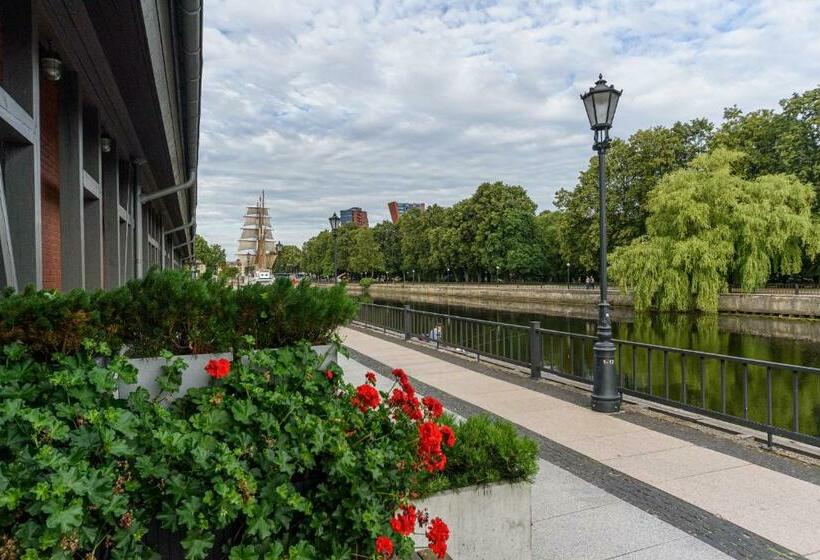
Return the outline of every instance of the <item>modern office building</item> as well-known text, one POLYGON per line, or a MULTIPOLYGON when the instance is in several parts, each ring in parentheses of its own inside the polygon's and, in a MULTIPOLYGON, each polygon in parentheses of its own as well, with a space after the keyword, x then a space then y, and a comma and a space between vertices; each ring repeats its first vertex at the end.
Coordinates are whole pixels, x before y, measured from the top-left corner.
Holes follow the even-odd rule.
POLYGON ((348 209, 340 211, 340 219, 342 224, 353 223, 359 227, 365 228, 369 227, 367 212, 358 207, 352 207, 348 209))
POLYGON ((61 290, 111 288, 145 272, 151 266, 176 267, 193 256, 202 59, 202 0, 1 0, 0 9, 0 286, 52 288, 61 290))
POLYGON ((397 223, 401 215, 402 215, 411 209, 416 208, 423 210, 425 209, 425 203, 412 203, 391 201, 387 205, 390 213, 391 219, 394 224, 397 223))

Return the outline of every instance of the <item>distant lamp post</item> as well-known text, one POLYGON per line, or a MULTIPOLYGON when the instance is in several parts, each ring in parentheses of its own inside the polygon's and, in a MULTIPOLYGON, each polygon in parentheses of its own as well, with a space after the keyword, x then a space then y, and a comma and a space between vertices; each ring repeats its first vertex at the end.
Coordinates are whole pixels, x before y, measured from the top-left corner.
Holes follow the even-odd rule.
POLYGON ((499 283, 500 281, 500 276, 499 278, 500 270, 500 266, 498 265, 496 265, 496 283, 499 283))
POLYGON ((600 258, 599 262, 600 290, 599 317, 597 329, 597 340, 593 347, 595 364, 591 405, 593 410, 604 412, 616 412, 620 409, 621 401, 617 374, 615 370, 615 346, 612 340, 612 329, 607 294, 607 239, 605 169, 605 155, 610 143, 609 132, 622 91, 617 90, 606 82, 599 73, 599 79, 587 92, 581 95, 591 128, 594 132, 594 142, 593 149, 598 152, 599 225, 600 258))
POLYGON ((338 282, 337 255, 337 247, 336 232, 339 226, 340 219, 336 213, 334 212, 332 216, 329 219, 330 226, 332 234, 333 242, 333 256, 334 278, 334 283, 338 282))
POLYGON ((570 269, 571 265, 568 261, 566 264, 567 274, 567 288, 569 291, 570 287, 570 269))
POLYGON ((448 265, 447 270, 447 282, 451 281, 450 280, 450 268, 448 265))

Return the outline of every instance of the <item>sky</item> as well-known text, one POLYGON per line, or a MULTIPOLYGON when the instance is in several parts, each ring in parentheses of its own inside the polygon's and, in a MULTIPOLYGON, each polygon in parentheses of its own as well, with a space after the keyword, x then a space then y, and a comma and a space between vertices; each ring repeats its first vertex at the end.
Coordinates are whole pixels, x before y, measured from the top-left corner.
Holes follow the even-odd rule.
POLYGON ((724 107, 736 104, 744 111, 776 107, 780 99, 820 84, 820 0, 677 0, 507 1, 209 0, 205 5, 204 66, 197 231, 233 255, 245 208, 265 190, 277 241, 299 245, 328 226, 327 216, 354 205, 367 209, 371 225, 388 218, 388 200, 448 205, 469 196, 480 183, 498 181, 524 186, 541 210, 550 209, 557 189, 572 187, 591 156, 592 135, 579 97, 601 74, 623 92, 611 133, 625 138, 636 130, 705 116, 719 123, 724 107))

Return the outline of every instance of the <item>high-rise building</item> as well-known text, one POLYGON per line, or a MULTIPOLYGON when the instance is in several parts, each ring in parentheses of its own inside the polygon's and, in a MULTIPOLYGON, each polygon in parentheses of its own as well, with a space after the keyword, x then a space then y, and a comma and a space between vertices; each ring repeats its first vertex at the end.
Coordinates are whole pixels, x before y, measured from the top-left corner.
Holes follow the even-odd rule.
POLYGON ((184 2, 142 2, 138 0, 59 2, 34 0, 1 0, 0 5, 0 175, 0 288, 32 286, 57 290, 115 288, 152 267, 179 267, 193 257, 198 165, 203 0, 184 2))
POLYGON ((390 213, 391 219, 394 224, 397 223, 401 215, 414 208, 417 208, 421 210, 425 210, 425 203, 413 203, 392 201, 387 204, 390 213))
POLYGON ((367 212, 359 207, 351 207, 351 208, 340 211, 340 219, 342 224, 353 223, 359 227, 365 228, 369 227, 367 212))

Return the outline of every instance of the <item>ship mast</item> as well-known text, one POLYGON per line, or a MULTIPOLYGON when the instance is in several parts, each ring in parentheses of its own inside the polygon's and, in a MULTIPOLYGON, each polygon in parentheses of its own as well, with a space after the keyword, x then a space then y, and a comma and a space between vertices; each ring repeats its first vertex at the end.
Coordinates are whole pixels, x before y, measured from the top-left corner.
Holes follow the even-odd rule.
POLYGON ((274 240, 268 210, 265 205, 265 195, 264 190, 254 206, 247 207, 238 246, 237 254, 241 262, 244 258, 244 264, 248 266, 252 265, 255 271, 269 270, 273 265, 276 257, 274 240))

